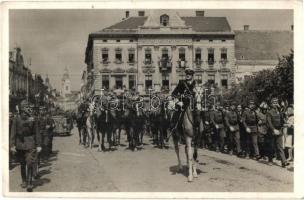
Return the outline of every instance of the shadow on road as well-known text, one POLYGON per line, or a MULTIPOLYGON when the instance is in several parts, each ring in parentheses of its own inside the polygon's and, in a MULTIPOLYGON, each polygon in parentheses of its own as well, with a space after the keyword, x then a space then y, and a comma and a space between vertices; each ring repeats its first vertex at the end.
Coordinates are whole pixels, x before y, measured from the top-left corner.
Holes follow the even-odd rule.
MULTIPOLYGON (((169 168, 169 172, 170 171, 172 175, 181 174, 185 176, 186 177, 188 177, 188 167, 187 165, 183 165, 181 171, 177 165, 176 166, 172 166, 169 168)), ((204 173, 208 173, 206 172, 205 172, 197 168, 197 173, 198 175, 204 173)))

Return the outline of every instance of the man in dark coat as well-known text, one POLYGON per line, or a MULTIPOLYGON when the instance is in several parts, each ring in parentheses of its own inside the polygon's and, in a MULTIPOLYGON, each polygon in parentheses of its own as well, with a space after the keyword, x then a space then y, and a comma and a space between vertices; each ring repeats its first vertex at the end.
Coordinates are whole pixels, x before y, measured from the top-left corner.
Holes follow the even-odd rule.
POLYGON ((21 185, 23 188, 27 188, 27 191, 32 191, 33 185, 32 186, 33 166, 36 162, 37 156, 37 152, 41 152, 41 135, 39 132, 38 122, 34 118, 30 116, 30 113, 28 105, 26 101, 22 101, 20 105, 20 115, 16 116, 13 120, 12 124, 10 141, 11 145, 11 151, 17 154, 17 157, 20 163, 22 183, 21 185))
POLYGON ((272 162, 274 152, 276 149, 280 157, 282 166, 283 168, 289 164, 286 160, 286 159, 283 148, 283 143, 282 136, 283 138, 283 133, 282 129, 283 129, 284 122, 282 114, 279 109, 278 99, 276 98, 272 98, 271 103, 271 108, 268 112, 266 116, 267 124, 268 129, 269 127, 270 140, 270 144, 269 161, 272 162))
POLYGON ((223 153, 224 153, 225 140, 226 134, 224 124, 224 115, 222 110, 222 106, 218 103, 216 107, 211 113, 211 121, 214 128, 213 143, 214 141, 215 148, 217 152, 220 151, 223 153))
POLYGON ((235 103, 233 101, 232 103, 229 110, 226 112, 225 119, 226 124, 228 132, 229 132, 229 143, 228 147, 231 155, 233 152, 234 146, 236 146, 236 150, 237 156, 241 157, 241 153, 240 136, 240 130, 238 122, 238 115, 236 109, 235 103))
MULTIPOLYGON (((178 84, 174 90, 173 91, 171 95, 175 100, 177 100, 176 106, 176 110, 173 115, 172 120, 173 129, 178 130, 177 132, 182 130, 181 127, 181 121, 183 117, 184 112, 188 107, 192 103, 193 103, 195 96, 194 87, 195 89, 195 82, 193 78, 194 72, 192 69, 186 69, 185 72, 186 76, 186 80, 180 80, 178 84)), ((173 136, 180 136, 182 135, 178 135, 174 134, 173 136)))
POLYGON ((250 153, 250 149, 251 143, 253 145, 254 153, 254 157, 259 160, 260 156, 258 144, 258 119, 257 115, 255 111, 255 103, 253 99, 251 99, 250 101, 249 99, 249 104, 248 106, 249 108, 245 110, 242 117, 243 119, 243 125, 245 129, 246 138, 247 138, 246 154, 246 158, 249 158, 250 153))

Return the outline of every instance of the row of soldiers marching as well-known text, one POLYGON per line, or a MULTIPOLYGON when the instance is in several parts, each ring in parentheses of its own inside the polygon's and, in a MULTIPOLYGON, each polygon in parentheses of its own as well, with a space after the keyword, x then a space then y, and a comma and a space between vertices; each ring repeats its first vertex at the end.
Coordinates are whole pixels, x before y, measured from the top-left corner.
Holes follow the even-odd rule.
POLYGON ((20 164, 21 176, 21 187, 26 189, 29 193, 34 189, 33 179, 39 179, 39 169, 40 161, 46 162, 50 156, 52 152, 53 135, 53 131, 55 127, 55 123, 46 107, 42 106, 36 109, 31 106, 26 100, 22 100, 20 104, 17 107, 17 111, 13 113, 10 113, 10 144, 10 160, 15 157, 20 164))
MULTIPOLYGON (((145 134, 151 135, 153 139, 153 143, 161 148, 166 146, 166 142, 170 136, 178 133, 174 130, 181 125, 182 107, 193 105, 193 114, 194 120, 193 127, 195 134, 193 143, 199 147, 238 156, 244 158, 264 159, 268 158, 269 164, 273 164, 273 160, 275 157, 281 160, 281 167, 289 166, 286 157, 292 161, 293 143, 293 109, 292 104, 284 109, 279 104, 278 98, 273 97, 269 105, 265 102, 257 106, 255 101, 251 99, 247 102, 247 106, 242 106, 232 102, 224 107, 219 103, 215 102, 202 105, 203 98, 200 94, 205 90, 202 86, 198 86, 193 79, 194 71, 189 69, 185 71, 189 78, 189 84, 185 81, 180 81, 170 96, 167 96, 162 93, 154 93, 149 100, 149 108, 146 107, 142 108, 142 123, 133 123, 134 126, 140 126, 139 133, 135 134, 139 140, 145 134), (193 102, 186 98, 186 96, 193 98, 193 102), (288 148, 288 152, 285 156, 285 147, 288 148)), ((114 93, 104 93, 104 98, 108 99, 107 103, 93 102, 89 100, 82 103, 79 107, 79 119, 87 113, 94 112, 101 107, 103 111, 107 111, 108 105, 120 99, 114 93)), ((117 128, 120 135, 121 128, 130 129, 126 123, 136 121, 136 115, 128 115, 124 120, 118 116, 124 113, 115 111, 117 116, 113 118, 112 129, 107 138, 109 143, 120 144, 120 136, 118 139, 116 134, 117 128), (117 126, 117 122, 121 122, 124 126, 117 126)), ((136 92, 126 95, 127 99, 133 105, 141 104, 143 100, 136 92)), ((81 130, 85 125, 84 122, 81 126, 78 122, 79 133, 86 132, 81 130)), ((127 132, 129 144, 133 134, 127 132)), ((134 111, 139 107, 133 106, 134 111)), ((109 117, 113 113, 109 110, 109 117)), ((102 124, 100 129, 103 130, 102 124)), ((99 123, 97 119, 96 124, 99 123)))

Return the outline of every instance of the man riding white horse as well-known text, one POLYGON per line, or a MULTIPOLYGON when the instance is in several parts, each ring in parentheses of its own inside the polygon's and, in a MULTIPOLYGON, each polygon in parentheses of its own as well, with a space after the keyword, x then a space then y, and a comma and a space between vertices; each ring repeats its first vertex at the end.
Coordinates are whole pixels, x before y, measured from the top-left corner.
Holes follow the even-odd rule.
POLYGON ((188 170, 189 168, 188 180, 189 182, 193 181, 193 177, 197 177, 196 166, 195 164, 197 156, 197 151, 195 147, 194 154, 192 154, 192 149, 191 144, 194 137, 195 130, 194 132, 193 126, 195 121, 193 114, 193 110, 195 97, 194 87, 195 89, 195 82, 193 78, 194 72, 192 69, 186 69, 185 72, 186 76, 186 80, 180 80, 178 84, 172 93, 173 98, 177 99, 176 107, 177 111, 174 113, 172 118, 173 122, 172 134, 176 153, 177 154, 178 164, 179 170, 182 170, 181 160, 180 159, 178 142, 184 137, 186 145, 185 148, 187 158, 188 170))

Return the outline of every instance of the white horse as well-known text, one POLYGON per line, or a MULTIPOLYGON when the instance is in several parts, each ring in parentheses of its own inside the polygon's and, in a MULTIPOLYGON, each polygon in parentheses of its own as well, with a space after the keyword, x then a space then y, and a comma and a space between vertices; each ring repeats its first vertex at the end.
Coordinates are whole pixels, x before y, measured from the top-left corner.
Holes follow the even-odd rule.
MULTIPOLYGON (((183 114, 180 115, 181 129, 176 128, 176 131, 179 131, 179 135, 184 137, 186 142, 185 151, 187 160, 188 172, 188 182, 192 182, 194 178, 198 178, 196 163, 197 163, 197 141, 194 141, 194 151, 193 153, 192 146, 192 141, 198 139, 197 133, 194 129, 195 124, 193 115, 195 111, 193 111, 192 108, 193 105, 189 105, 186 109, 183 114)), ((200 87, 196 87, 195 89, 196 95, 195 94, 195 99, 190 101, 191 103, 189 104, 195 104, 197 110, 196 111, 198 111, 202 110, 201 104, 202 96, 202 91, 200 87)), ((182 166, 180 157, 179 152, 179 138, 177 137, 173 137, 173 140, 178 161, 178 167, 179 171, 182 171, 182 166)))

